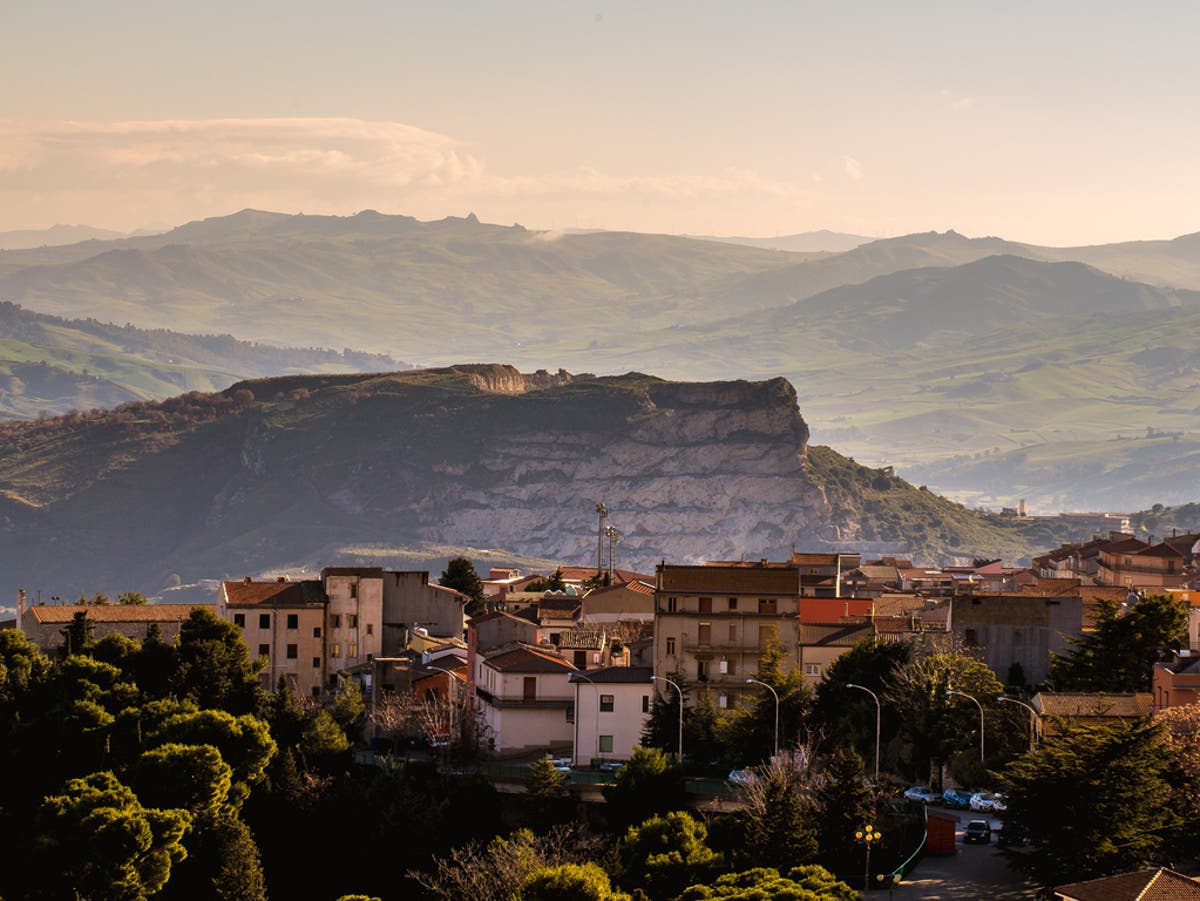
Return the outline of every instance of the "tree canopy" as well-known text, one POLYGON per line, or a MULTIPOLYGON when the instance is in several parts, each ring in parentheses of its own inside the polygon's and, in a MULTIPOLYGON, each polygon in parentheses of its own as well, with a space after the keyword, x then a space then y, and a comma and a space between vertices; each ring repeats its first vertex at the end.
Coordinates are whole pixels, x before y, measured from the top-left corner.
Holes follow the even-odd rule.
POLYGON ((475 615, 483 610, 483 586, 472 561, 464 556, 458 556, 449 560, 438 581, 440 585, 460 592, 470 598, 466 608, 467 615, 475 615))

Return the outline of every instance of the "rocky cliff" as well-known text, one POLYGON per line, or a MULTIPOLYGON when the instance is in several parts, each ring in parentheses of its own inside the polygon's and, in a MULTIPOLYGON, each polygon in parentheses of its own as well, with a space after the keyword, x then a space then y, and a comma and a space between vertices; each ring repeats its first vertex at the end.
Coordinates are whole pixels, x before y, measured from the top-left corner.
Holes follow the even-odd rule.
POLYGON ((541 372, 527 375, 505 366, 482 365, 378 375, 293 377, 239 383, 220 395, 199 395, 46 422, 9 425, 0 430, 0 567, 7 592, 21 586, 63 596, 96 589, 156 591, 167 583, 365 559, 402 567, 411 548, 492 548, 513 555, 586 563, 596 553, 596 503, 603 500, 623 538, 617 553, 621 565, 650 570, 659 559, 682 561, 785 554, 793 545, 809 548, 893 535, 863 533, 870 514, 848 514, 863 476, 831 469, 829 450, 815 468, 808 459, 808 431, 788 381, 673 383, 637 373, 611 378, 541 372))

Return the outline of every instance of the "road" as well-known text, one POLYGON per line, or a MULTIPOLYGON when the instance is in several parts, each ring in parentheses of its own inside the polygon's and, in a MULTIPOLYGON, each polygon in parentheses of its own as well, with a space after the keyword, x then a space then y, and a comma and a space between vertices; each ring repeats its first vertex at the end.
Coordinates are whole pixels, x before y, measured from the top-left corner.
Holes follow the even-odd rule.
MULTIPOLYGON (((984 845, 962 843, 963 828, 969 820, 983 818, 982 814, 965 811, 938 811, 957 816, 956 839, 957 853, 953 856, 926 856, 900 885, 896 886, 889 900, 904 901, 1014 901, 1036 898, 1036 888, 1024 881, 1020 874, 1011 870, 993 843, 984 845)), ((879 901, 888 896, 881 890, 870 894, 874 901, 879 901)), ((994 830, 1000 823, 994 818, 990 820, 994 830)))

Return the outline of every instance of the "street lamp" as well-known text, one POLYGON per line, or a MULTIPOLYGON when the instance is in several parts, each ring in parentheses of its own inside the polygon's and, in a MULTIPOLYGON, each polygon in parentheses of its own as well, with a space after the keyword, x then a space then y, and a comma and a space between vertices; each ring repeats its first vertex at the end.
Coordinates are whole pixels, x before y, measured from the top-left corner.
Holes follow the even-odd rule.
POLYGON ((985 737, 984 732, 984 710, 981 703, 974 696, 960 691, 948 689, 945 694, 948 696, 959 696, 969 699, 979 708, 980 720, 980 754, 981 766, 985 765, 984 744, 985 737))
POLYGON ((847 683, 845 688, 862 690, 870 695, 873 699, 877 708, 875 752, 875 788, 877 792, 879 788, 880 734, 881 736, 881 706, 880 701, 876 693, 870 689, 858 684, 852 683, 847 683))
POLYGON ((774 750, 773 757, 778 759, 779 749, 779 728, 780 700, 777 691, 771 686, 766 683, 754 678, 747 678, 745 682, 749 683, 757 684, 768 689, 774 697, 775 703, 774 736, 774 750))
POLYGON ((874 826, 868 825, 863 828, 856 831, 854 835, 856 841, 862 842, 865 846, 866 852, 866 861, 863 891, 863 898, 865 899, 869 887, 870 877, 870 868, 869 863, 871 846, 882 839, 882 834, 876 830, 874 826))
POLYGON ((997 696, 996 701, 1017 704, 1026 709, 1031 714, 1030 725, 1030 753, 1036 749, 1036 742, 1035 738, 1036 730, 1036 724, 1039 718, 1037 711, 1030 705, 1022 701, 1002 696, 997 696))
POLYGON ((683 748, 683 714, 684 702, 683 693, 679 685, 669 678, 656 676, 651 676, 651 681, 657 680, 666 682, 675 688, 679 696, 679 711, 678 744, 677 759, 682 765, 683 756, 682 752, 683 748))
MULTIPOLYGON (((578 747, 578 739, 579 717, 580 710, 578 681, 576 683, 577 687, 576 694, 575 727, 576 739, 576 747, 578 747)), ((595 717, 596 751, 599 756, 603 753, 600 749, 599 740, 599 699, 597 698, 597 704, 595 717)), ((595 687, 596 683, 588 676, 580 672, 575 672, 571 674, 570 678, 574 680, 582 680, 587 682, 595 687)))

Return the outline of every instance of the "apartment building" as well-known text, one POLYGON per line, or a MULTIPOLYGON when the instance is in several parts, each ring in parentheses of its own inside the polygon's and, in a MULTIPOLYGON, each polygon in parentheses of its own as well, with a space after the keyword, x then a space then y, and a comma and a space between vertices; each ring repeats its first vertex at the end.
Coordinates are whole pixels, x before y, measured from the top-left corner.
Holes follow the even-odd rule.
MULTIPOLYGON (((718 707, 736 706, 748 692, 747 677, 755 674, 761 653, 773 642, 778 642, 783 652, 785 670, 800 667, 798 648, 799 613, 801 598, 801 570, 796 564, 761 561, 754 563, 723 563, 704 565, 658 565, 656 577, 654 649, 654 672, 661 675, 682 674, 691 685, 710 688, 718 707)), ((663 691, 662 683, 656 683, 656 691, 663 691)))

